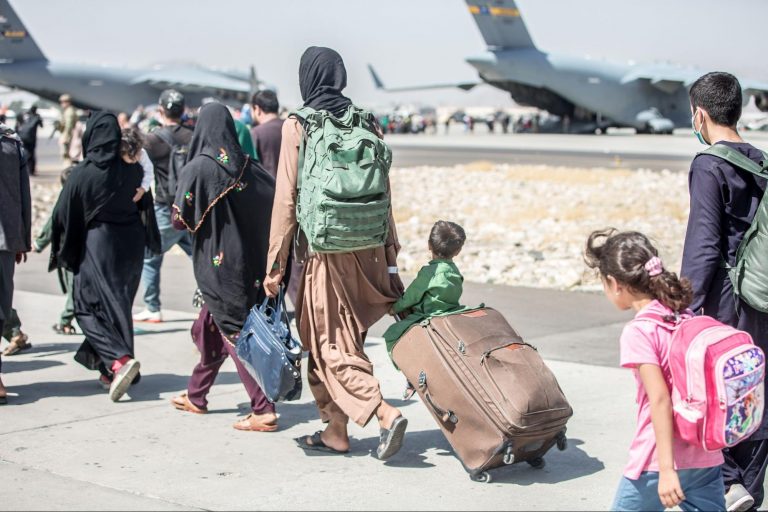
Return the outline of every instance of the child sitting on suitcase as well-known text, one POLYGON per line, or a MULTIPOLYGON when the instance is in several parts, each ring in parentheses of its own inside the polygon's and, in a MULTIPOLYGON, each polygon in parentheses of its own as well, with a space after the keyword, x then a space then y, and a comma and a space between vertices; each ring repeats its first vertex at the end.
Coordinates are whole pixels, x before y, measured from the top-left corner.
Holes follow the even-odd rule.
MULTIPOLYGON (((649 321, 632 321, 624 327, 620 340, 620 366, 632 369, 637 383, 638 422, 635 436, 629 451, 630 455, 611 510, 659 511, 679 505, 682 510, 725 510, 724 489, 720 466, 724 462, 721 451, 709 452, 700 446, 684 442, 673 429, 673 414, 670 390, 672 386, 668 352, 673 332, 649 321)), ((588 240, 585 255, 586 265, 599 271, 606 296, 620 310, 634 309, 640 315, 652 313, 661 317, 688 317, 693 314, 688 309, 692 299, 691 283, 664 268, 657 251, 645 235, 635 232, 620 232, 610 230, 592 232, 588 240)))
MULTIPOLYGON (((412 326, 428 318, 463 309, 459 302, 463 291, 463 278, 453 260, 460 252, 467 238, 462 227, 455 223, 441 220, 434 224, 431 230, 428 243, 428 248, 431 254, 431 261, 419 271, 415 279, 406 290, 404 295, 391 307, 390 314, 403 318, 389 327, 383 335, 390 355, 394 346, 402 335, 412 326)), ((412 396, 410 384, 405 397, 412 396)))

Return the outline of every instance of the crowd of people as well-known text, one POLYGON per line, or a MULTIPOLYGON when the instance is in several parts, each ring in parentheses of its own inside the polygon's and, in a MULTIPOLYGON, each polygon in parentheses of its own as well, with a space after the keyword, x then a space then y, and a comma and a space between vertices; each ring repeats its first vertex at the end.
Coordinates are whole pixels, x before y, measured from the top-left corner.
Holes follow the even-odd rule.
MULTIPOLYGON (((29 175, 35 167, 34 146, 24 139, 25 128, 41 126, 32 110, 17 133, 4 126, 0 132, 0 329, 19 324, 12 304, 14 267, 26 261, 26 253, 51 247, 51 270, 56 270, 69 300, 54 329, 61 334, 75 334, 74 319, 85 337, 73 358, 93 372, 115 402, 142 378, 134 343, 134 322, 163 322, 160 277, 164 253, 177 244, 192 261, 200 312, 190 331, 200 355, 185 392, 172 399, 172 406, 183 412, 207 414, 208 394, 225 359, 231 356, 250 399, 251 414, 233 424, 239 431, 272 432, 280 427, 276 408, 238 358, 235 347, 251 307, 288 286, 303 347, 308 353, 307 379, 325 429, 295 439, 300 448, 336 454, 350 451, 349 420, 363 427, 375 418, 381 433, 376 456, 385 461, 401 448, 408 423, 401 412, 384 398, 364 346, 369 327, 389 313, 403 316, 384 334, 389 350, 414 322, 460 310, 463 277, 453 260, 468 238, 460 225, 437 221, 427 242, 432 258, 406 291, 397 270, 398 235, 391 209, 384 211, 384 229, 376 240, 351 251, 318 251, 299 216, 306 169, 319 159, 318 145, 308 146, 318 127, 309 112, 345 125, 354 124, 379 140, 387 128, 341 93, 347 80, 343 59, 330 48, 310 47, 301 57, 298 80, 305 109, 283 120, 275 92, 257 91, 249 107, 250 129, 222 103, 210 102, 199 108, 192 128, 185 118, 188 106, 182 93, 168 89, 159 96, 159 122, 148 135, 138 132, 138 117, 91 111, 78 135, 79 120, 69 97, 62 96, 62 153, 72 164, 62 178, 64 186, 47 226, 32 241, 29 175), (141 283, 145 309, 134 315, 131 308, 141 283)), ((736 296, 729 271, 738 261, 737 249, 755 219, 767 182, 723 158, 708 154, 694 157, 690 173, 690 215, 680 276, 664 265, 650 241, 641 233, 601 230, 589 235, 584 258, 601 275, 606 295, 617 308, 676 319, 703 313, 749 333, 759 347, 768 348, 768 315, 736 296)), ((768 424, 763 415, 761 427, 746 441, 718 453, 685 444, 674 429, 669 364, 670 332, 654 324, 632 321, 620 338, 621 365, 634 371, 638 389, 638 423, 627 466, 613 505, 613 510, 657 510, 678 505, 684 510, 751 510, 761 506, 768 453, 768 424)), ((741 88, 737 79, 728 73, 708 73, 693 84, 690 93, 693 131, 702 144, 724 146, 765 167, 766 155, 743 140, 735 128, 741 114, 741 88)), ((9 334, 14 341, 4 353, 11 356, 29 347, 29 341, 9 334)), ((0 379, 0 404, 8 403, 7 391, 0 379)))

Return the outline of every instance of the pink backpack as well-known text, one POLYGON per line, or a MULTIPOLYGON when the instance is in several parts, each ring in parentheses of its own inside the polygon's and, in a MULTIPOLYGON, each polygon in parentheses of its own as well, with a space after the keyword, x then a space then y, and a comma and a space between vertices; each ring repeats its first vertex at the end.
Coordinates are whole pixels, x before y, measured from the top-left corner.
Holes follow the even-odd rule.
POLYGON ((672 395, 675 428, 680 438, 689 443, 700 446, 709 451, 715 451, 734 446, 751 435, 760 427, 763 415, 764 399, 765 356, 762 350, 756 346, 748 333, 735 329, 707 316, 696 316, 677 320, 651 313, 638 315, 637 320, 648 320, 673 333, 670 348, 669 359, 672 381, 672 395))

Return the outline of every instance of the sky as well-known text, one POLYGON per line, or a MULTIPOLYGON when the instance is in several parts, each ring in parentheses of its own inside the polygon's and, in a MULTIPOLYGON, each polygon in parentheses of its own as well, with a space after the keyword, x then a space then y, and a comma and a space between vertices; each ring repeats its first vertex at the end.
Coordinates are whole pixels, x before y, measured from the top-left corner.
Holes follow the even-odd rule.
MULTIPOLYGON (((387 86, 395 86, 477 80, 477 75, 463 59, 483 52, 486 46, 463 0, 12 0, 12 5, 49 60, 142 67, 163 62, 193 62, 207 66, 246 68, 253 63, 260 79, 276 87, 283 105, 299 103, 298 64, 302 52, 309 45, 329 46, 341 52, 348 70, 347 95, 360 104, 381 105, 398 102, 437 106, 450 105, 506 106, 512 103, 507 94, 485 85, 468 93, 454 89, 392 95, 375 90, 365 65, 371 62, 387 86)), ((620 61, 668 62, 710 70, 730 71, 741 77, 768 82, 765 35, 768 2, 759 0, 518 0, 518 7, 535 43, 541 50, 620 61)))

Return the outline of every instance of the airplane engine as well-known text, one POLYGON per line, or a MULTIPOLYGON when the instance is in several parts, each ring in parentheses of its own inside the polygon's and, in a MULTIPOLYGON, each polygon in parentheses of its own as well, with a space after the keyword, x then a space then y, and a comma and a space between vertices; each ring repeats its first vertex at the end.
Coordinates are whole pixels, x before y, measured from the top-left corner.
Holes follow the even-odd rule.
POLYGON ((755 104, 758 109, 762 112, 768 112, 768 93, 763 92, 755 95, 755 104))

